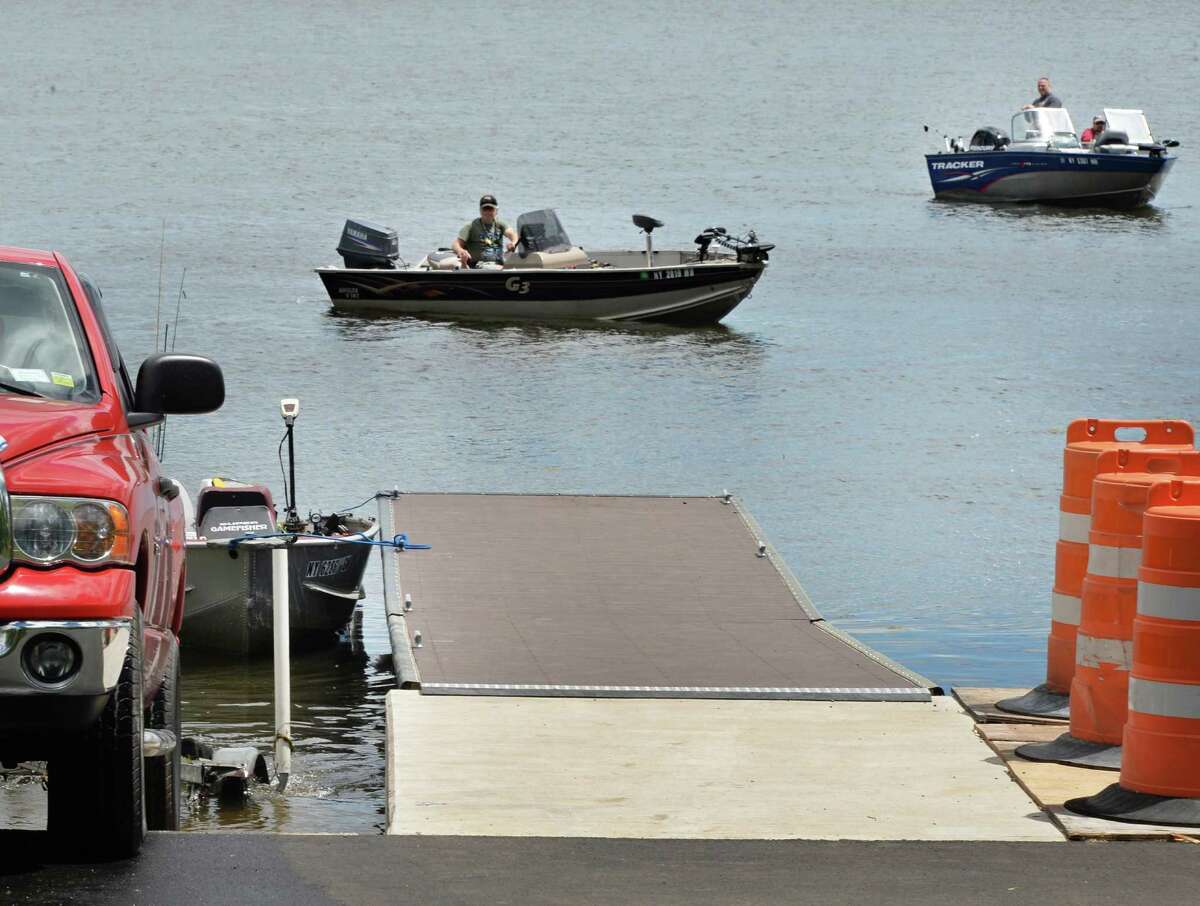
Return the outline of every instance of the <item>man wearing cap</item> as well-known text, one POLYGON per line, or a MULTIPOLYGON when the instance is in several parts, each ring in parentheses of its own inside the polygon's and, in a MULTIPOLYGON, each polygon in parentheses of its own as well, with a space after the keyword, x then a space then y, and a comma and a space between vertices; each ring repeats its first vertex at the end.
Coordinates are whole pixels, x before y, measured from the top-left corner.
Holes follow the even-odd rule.
POLYGON ((486 194, 480 198, 480 216, 464 226, 451 245, 464 267, 477 267, 481 264, 487 263, 503 265, 503 250, 512 251, 519 240, 515 230, 497 218, 498 204, 494 195, 486 194))
POLYGON ((1036 85, 1038 96, 1029 104, 1025 105, 1024 109, 1039 108, 1062 108, 1062 102, 1051 92, 1051 85, 1048 77, 1043 76, 1038 79, 1036 85))
POLYGON ((1083 132, 1080 139, 1081 143, 1086 145, 1092 143, 1104 130, 1106 125, 1105 121, 1102 117, 1096 116, 1093 120, 1092 126, 1083 132))

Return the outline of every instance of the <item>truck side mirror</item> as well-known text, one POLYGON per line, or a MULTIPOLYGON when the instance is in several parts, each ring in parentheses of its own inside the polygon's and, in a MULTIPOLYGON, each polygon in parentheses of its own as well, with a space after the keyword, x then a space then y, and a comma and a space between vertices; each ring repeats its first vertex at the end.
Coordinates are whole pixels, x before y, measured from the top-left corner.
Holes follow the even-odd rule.
POLYGON ((160 353, 148 357, 139 368, 136 384, 133 412, 128 413, 128 423, 131 428, 157 423, 166 414, 195 414, 215 411, 223 404, 225 397, 223 376, 218 364, 202 356, 172 353, 160 353))

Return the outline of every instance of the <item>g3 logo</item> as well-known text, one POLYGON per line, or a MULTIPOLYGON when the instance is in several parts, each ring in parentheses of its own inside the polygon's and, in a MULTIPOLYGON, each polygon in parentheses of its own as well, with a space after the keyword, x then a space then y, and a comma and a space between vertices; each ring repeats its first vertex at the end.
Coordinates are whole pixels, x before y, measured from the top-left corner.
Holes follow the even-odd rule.
POLYGON ((514 276, 509 278, 505 282, 505 286, 507 290, 520 294, 528 294, 530 286, 528 281, 521 280, 519 277, 514 276))

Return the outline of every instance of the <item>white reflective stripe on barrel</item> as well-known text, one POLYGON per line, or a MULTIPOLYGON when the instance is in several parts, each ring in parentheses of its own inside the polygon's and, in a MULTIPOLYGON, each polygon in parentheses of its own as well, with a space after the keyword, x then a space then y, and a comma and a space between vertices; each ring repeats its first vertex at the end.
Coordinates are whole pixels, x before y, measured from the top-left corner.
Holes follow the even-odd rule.
POLYGON ((1078 626, 1081 618, 1081 597, 1052 592, 1052 621, 1067 624, 1078 626))
POLYGON ((1090 515, 1070 513, 1060 511, 1060 525, 1059 540, 1074 543, 1087 544, 1090 527, 1090 515))
POLYGON ((1090 637, 1081 632, 1076 636, 1076 665, 1088 667, 1097 667, 1102 664, 1115 666, 1119 669, 1128 670, 1132 662, 1132 640, 1111 639, 1090 637))
POLYGON ((1139 581, 1138 588, 1137 613, 1140 615, 1182 621, 1200 621, 1200 588, 1169 586, 1139 581))
POLYGON ((1168 683, 1142 679, 1131 677, 1129 683, 1129 710, 1143 714, 1166 717, 1190 719, 1200 719, 1200 685, 1168 683))
POLYGON ((1141 559, 1141 548, 1128 548, 1091 544, 1089 548, 1088 573, 1093 575, 1114 578, 1136 578, 1141 559))

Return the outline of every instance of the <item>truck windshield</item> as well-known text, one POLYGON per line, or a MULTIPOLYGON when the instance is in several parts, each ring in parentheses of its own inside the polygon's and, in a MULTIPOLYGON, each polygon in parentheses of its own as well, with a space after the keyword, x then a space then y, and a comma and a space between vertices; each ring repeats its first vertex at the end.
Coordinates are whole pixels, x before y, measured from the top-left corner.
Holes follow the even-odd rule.
POLYGON ((0 393, 14 393, 80 401, 99 400, 98 383, 76 310, 61 273, 57 268, 0 261, 0 393))

